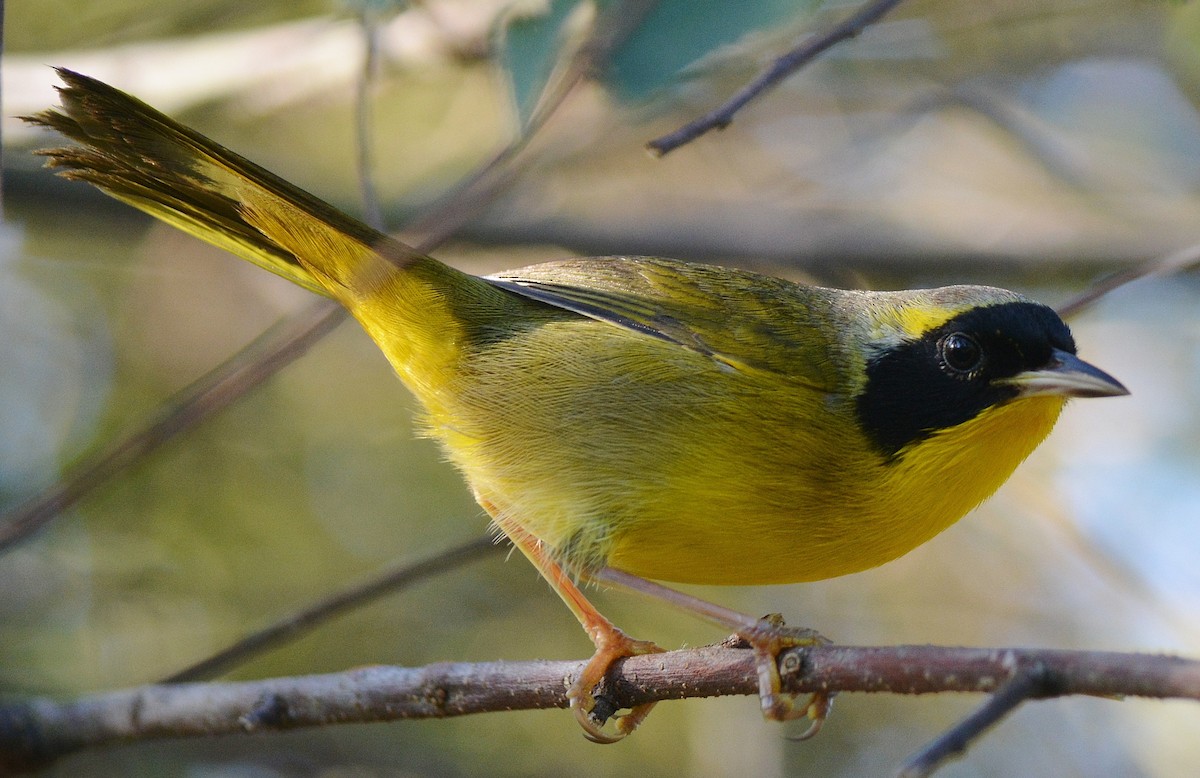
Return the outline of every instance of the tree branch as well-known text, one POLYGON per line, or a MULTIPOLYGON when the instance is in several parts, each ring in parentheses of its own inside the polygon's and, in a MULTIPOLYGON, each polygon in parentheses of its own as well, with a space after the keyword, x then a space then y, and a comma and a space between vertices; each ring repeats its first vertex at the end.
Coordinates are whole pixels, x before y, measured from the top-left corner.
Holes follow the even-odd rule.
POLYGON ((873 0, 860 8, 858 12, 825 32, 811 37, 774 61, 770 67, 718 108, 672 132, 648 142, 647 149, 657 156, 662 156, 714 129, 723 129, 731 123, 735 114, 753 100, 836 44, 855 37, 895 7, 902 0, 873 0))
MULTIPOLYGON (((143 740, 273 731, 332 724, 450 717, 484 712, 567 707, 565 690, 585 663, 576 661, 535 661, 531 662, 439 663, 420 668, 374 667, 333 674, 271 679, 256 682, 155 685, 94 695, 67 702, 37 699, 0 705, 0 771, 30 770, 70 753, 99 746, 143 740)), ((994 693, 1016 677, 1041 673, 1054 682, 1037 687, 1035 696, 1085 695, 1200 699, 1200 661, 1160 655, 1054 650, 957 648, 928 646, 860 647, 833 645, 786 650, 779 659, 788 692, 882 692, 916 694, 952 691, 994 693)), ((657 700, 756 693, 758 688, 754 652, 731 644, 627 658, 615 664, 600 693, 620 709, 657 700)))

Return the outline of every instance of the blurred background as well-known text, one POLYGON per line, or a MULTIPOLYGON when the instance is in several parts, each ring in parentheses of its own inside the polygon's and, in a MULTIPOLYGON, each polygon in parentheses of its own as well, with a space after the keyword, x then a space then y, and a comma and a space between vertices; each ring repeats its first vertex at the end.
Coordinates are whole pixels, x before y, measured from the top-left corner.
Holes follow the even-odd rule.
MULTIPOLYGON (((29 151, 57 141, 10 118, 54 104, 52 64, 104 78, 347 210, 362 214, 355 107, 368 30, 378 41, 377 77, 369 90, 370 171, 387 225, 410 240, 458 226, 437 256, 476 273, 577 254, 656 254, 728 264, 829 284, 889 288, 975 281, 1012 287, 1057 305, 1100 277, 1200 243, 1200 4, 1082 1, 911 2, 749 106, 730 127, 656 160, 643 144, 717 105, 784 50, 856 9, 849 3, 436 0, 414 1, 18 0, 7 3, 3 81, 5 216, 0 239, 0 506, 14 505, 140 421, 171 396, 310 299, 304 291, 44 170, 29 151), (538 119, 538 96, 563 83, 563 59, 599 26, 621 41, 575 88, 485 198, 463 197, 461 180, 538 119)), ((430 442, 412 438, 411 402, 363 332, 346 324, 254 393, 118 477, 0 560, 0 693, 68 696, 150 682, 192 663, 251 630, 396 561, 418 559, 486 532, 486 519, 430 442)), ((1126 382, 1132 397, 1070 406, 1052 437, 987 505, 908 557, 864 574, 801 586, 691 590, 749 613, 781 612, 844 643, 1054 647, 1200 654, 1200 277, 1193 272, 1136 281, 1072 321, 1082 355, 1126 382)), ((68 758, 47 775, 322 776, 499 775, 880 775, 983 701, 978 696, 840 696, 828 726, 813 742, 790 742, 791 728, 764 722, 752 697, 662 703, 635 736, 612 748, 586 743, 568 713, 541 711, 125 747, 68 758)), ((232 678, 334 671, 364 664, 586 657, 591 649, 572 617, 524 561, 494 554, 331 623, 301 641, 241 667, 232 678)), ((1074 698, 1026 705, 942 774, 1187 776, 1200 759, 1200 709, 1194 703, 1074 698)), ((724 637, 687 617, 616 593, 595 595, 598 606, 629 632, 670 647, 711 643, 724 637)))

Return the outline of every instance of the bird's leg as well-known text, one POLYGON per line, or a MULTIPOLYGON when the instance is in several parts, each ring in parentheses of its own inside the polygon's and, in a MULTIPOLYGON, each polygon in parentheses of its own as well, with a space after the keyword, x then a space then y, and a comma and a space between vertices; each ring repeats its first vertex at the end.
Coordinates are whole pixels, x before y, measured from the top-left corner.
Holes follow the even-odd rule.
POLYGON ((624 572, 606 567, 591 575, 591 579, 652 597, 726 628, 733 630, 735 635, 753 648, 756 657, 760 699, 764 717, 771 720, 784 721, 808 716, 812 723, 799 739, 809 738, 819 731, 831 707, 831 695, 823 692, 814 693, 800 705, 795 695, 783 693, 779 665, 779 654, 788 648, 829 644, 829 640, 812 629, 786 627, 781 616, 774 614, 759 619, 624 572))
POLYGON ((591 692, 603 679, 613 662, 624 657, 663 652, 654 642, 632 639, 614 625, 591 604, 568 574, 550 556, 540 540, 497 511, 484 501, 480 501, 504 533, 531 562, 574 614, 594 644, 595 652, 566 692, 570 707, 588 739, 598 743, 614 743, 631 733, 649 714, 655 703, 639 705, 616 720, 615 732, 605 732, 602 721, 598 722, 590 715, 596 704, 591 692))

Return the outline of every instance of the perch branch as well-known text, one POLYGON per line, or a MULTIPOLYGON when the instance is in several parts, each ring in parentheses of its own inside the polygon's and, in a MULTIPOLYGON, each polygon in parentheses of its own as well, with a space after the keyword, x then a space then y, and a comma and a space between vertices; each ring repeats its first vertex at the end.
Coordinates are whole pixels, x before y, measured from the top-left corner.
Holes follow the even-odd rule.
MULTIPOLYGON (((483 712, 567 707, 565 690, 585 663, 576 661, 535 661, 531 662, 439 663, 420 668, 372 667, 340 673, 233 683, 155 685, 94 695, 67 702, 36 699, 0 705, 0 771, 32 770, 64 755, 93 747, 151 739, 194 737, 283 730, 340 723, 450 717, 483 712)), ((959 648, 926 646, 858 647, 833 645, 786 650, 779 659, 788 692, 995 693, 1021 674, 1044 673, 1055 682, 1038 689, 1038 696, 1085 695, 1200 699, 1200 661, 1160 655, 1055 650, 959 648)), ((600 692, 623 708, 656 700, 757 693, 755 654, 750 650, 723 645, 633 657, 617 662, 600 692)))

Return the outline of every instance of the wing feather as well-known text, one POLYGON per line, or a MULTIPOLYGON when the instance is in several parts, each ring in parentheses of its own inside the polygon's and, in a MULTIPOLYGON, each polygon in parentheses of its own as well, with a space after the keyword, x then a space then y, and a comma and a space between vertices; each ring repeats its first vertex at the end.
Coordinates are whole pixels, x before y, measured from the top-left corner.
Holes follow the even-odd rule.
POLYGON ((807 286, 750 272, 647 257, 599 257, 560 260, 484 277, 491 284, 519 295, 656 338, 711 357, 723 366, 737 370, 768 370, 826 392, 838 387, 838 371, 830 358, 830 339, 838 336, 829 316, 831 298, 837 291, 807 286))

